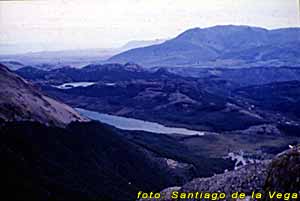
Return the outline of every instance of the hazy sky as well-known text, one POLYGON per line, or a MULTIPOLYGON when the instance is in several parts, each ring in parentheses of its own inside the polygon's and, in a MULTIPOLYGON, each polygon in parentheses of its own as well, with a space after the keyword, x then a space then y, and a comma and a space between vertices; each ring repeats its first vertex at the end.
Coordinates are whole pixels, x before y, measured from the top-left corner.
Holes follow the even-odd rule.
POLYGON ((198 27, 207 27, 215 25, 226 24, 248 25, 259 26, 272 29, 283 27, 299 27, 300 25, 298 0, 96 0, 74 0, 64 1, 54 0, 44 1, 33 0, 31 1, 0 1, 0 54, 17 52, 87 48, 99 48, 118 47, 131 40, 146 40, 166 38, 170 38, 189 28, 198 27))

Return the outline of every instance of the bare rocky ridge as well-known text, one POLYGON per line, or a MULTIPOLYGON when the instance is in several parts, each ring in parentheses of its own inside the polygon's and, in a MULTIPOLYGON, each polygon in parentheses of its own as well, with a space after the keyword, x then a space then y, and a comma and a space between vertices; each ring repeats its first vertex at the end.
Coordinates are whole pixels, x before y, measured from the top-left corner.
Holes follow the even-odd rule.
POLYGON ((8 70, 4 65, 0 65, 0 89, 1 87, 0 96, 0 119, 7 121, 36 121, 48 125, 63 126, 73 121, 85 121, 88 120, 82 117, 74 110, 70 107, 66 105, 44 95, 32 85, 28 82, 22 78, 8 70))
MULTIPOLYGON (((231 199, 227 197, 235 192, 244 192, 247 196, 249 201, 252 192, 260 192, 265 196, 262 200, 269 201, 268 192, 293 193, 298 193, 298 197, 300 194, 300 145, 279 154, 271 161, 267 160, 256 163, 243 166, 236 170, 223 173, 207 178, 197 178, 187 183, 181 187, 173 187, 167 188, 161 191, 165 198, 161 199, 165 201, 172 200, 171 195, 173 191, 182 192, 208 192, 212 193, 223 192, 227 195, 226 201, 231 199)), ((188 200, 200 200, 198 199, 185 199, 188 200)))
MULTIPOLYGON (((171 200, 169 195, 171 195, 172 191, 185 192, 187 193, 192 192, 208 192, 212 193, 223 192, 228 196, 235 192, 243 192, 247 194, 247 195, 251 195, 252 191, 258 192, 262 192, 262 187, 267 176, 267 168, 269 163, 268 161, 264 161, 259 163, 253 164, 249 164, 238 169, 234 171, 224 172, 226 173, 216 175, 212 177, 206 178, 197 178, 186 184, 181 187, 175 188, 171 188, 163 190, 164 193, 166 193, 166 200, 171 200)), ((198 199, 187 199, 190 200, 200 200, 198 199)))
MULTIPOLYGON (((300 146, 297 146, 276 156, 273 160, 269 167, 268 171, 268 175, 264 187, 264 192, 273 192, 275 191, 283 193, 298 193, 300 196, 300 146)), ((270 199, 269 197, 265 197, 266 201, 275 200, 277 199, 270 199)))

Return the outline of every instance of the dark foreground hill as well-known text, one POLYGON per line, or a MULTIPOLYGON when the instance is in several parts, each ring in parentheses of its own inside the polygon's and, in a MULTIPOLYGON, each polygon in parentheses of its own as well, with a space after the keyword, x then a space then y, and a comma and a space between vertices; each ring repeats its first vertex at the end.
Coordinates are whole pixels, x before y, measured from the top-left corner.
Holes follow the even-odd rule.
POLYGON ((191 153, 185 145, 181 144, 169 136, 156 134, 149 135, 140 133, 136 136, 122 133, 98 122, 76 122, 69 124, 66 128, 48 127, 38 123, 31 122, 3 123, 0 128, 0 144, 1 176, 3 185, 1 197, 6 197, 10 200, 131 200, 135 199, 138 191, 158 191, 169 186, 180 185, 197 176, 210 176, 232 167, 232 162, 219 158, 208 158, 191 153))
POLYGON ((1 171, 2 184, 1 197, 6 197, 10 200, 97 200, 131 200, 135 198, 137 191, 142 190, 149 191, 158 190, 165 186, 174 184, 174 178, 167 172, 168 168, 145 151, 127 140, 100 123, 94 122, 87 123, 72 123, 66 129, 61 128, 49 127, 36 123, 10 123, 1 127, 0 136, 1 140, 0 147, 1 171))

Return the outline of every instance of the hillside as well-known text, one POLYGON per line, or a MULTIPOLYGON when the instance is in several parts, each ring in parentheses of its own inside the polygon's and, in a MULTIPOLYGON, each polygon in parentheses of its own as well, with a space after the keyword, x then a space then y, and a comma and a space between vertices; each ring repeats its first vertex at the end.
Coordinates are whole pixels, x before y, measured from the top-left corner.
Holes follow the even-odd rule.
POLYGON ((298 200, 300 195, 299 187, 300 159, 300 146, 296 146, 293 148, 285 151, 277 155, 271 160, 267 160, 256 163, 243 166, 233 171, 226 172, 222 174, 218 174, 207 178, 196 178, 180 187, 171 187, 163 190, 162 192, 166 198, 158 200, 171 201, 171 194, 177 191, 177 195, 186 196, 189 191, 194 193, 194 198, 188 200, 194 201, 195 200, 200 200, 196 196, 194 192, 211 192, 211 193, 222 192, 226 194, 226 198, 221 200, 227 201, 231 200, 230 195, 236 192, 245 193, 247 199, 238 199, 241 200, 255 200, 251 198, 252 192, 261 193, 263 198, 259 199, 264 201, 277 200, 284 200, 282 199, 270 198, 269 192, 275 192, 284 194, 288 193, 296 195, 298 199, 289 199, 294 200, 298 200))
MULTIPOLYGON (((55 82, 51 79, 39 81, 43 89, 48 95, 59 99, 73 107, 83 108, 100 112, 123 116, 132 117, 145 120, 163 123, 170 126, 191 128, 198 130, 208 130, 212 131, 231 130, 248 128, 249 126, 261 124, 265 122, 260 116, 244 107, 239 105, 228 97, 221 96, 234 86, 231 82, 221 80, 199 80, 184 78, 161 71, 153 73, 147 72, 143 72, 143 77, 139 72, 132 76, 128 76, 124 73, 115 73, 113 77, 106 76, 105 79, 99 79, 94 85, 83 87, 74 87, 66 90, 49 85, 49 81, 55 82), (228 119, 224 120, 225 116, 231 116, 228 119)), ((82 81, 87 81, 84 75, 85 69, 82 69, 82 81)), ((104 75, 107 73, 99 71, 99 74, 104 75)), ((94 72, 95 77, 98 72, 94 72)))
POLYGON ((0 96, 0 119, 7 121, 35 121, 50 125, 63 126, 73 121, 84 121, 86 118, 81 117, 77 112, 70 107, 53 99, 43 95, 40 91, 24 79, 13 73, 4 66, 0 64, 0 89, 1 87, 0 96))
POLYGON ((171 126, 191 128, 196 130, 221 131, 243 130, 255 125, 272 124, 283 124, 287 126, 298 125, 299 117, 292 115, 297 113, 297 92, 300 86, 296 80, 300 80, 300 68, 283 67, 277 68, 268 67, 240 69, 223 69, 181 68, 164 68, 146 69, 136 64, 128 63, 124 65, 118 64, 89 65, 81 69, 65 68, 49 71, 44 71, 30 67, 22 68, 16 71, 20 75, 32 81, 46 93, 74 107, 83 108, 90 110, 116 115, 136 118, 160 123, 171 126), (89 86, 62 88, 62 86, 85 82, 89 86), (280 103, 283 103, 285 109, 281 109, 280 103), (272 90, 272 86, 276 86, 277 90, 272 90), (280 92, 280 97, 275 96, 280 92))
POLYGON ((41 82, 45 81, 48 83, 57 84, 67 82, 104 82, 125 81, 139 79, 152 79, 161 78, 165 76, 172 76, 173 78, 180 77, 176 75, 168 73, 167 71, 161 71, 160 73, 152 72, 134 63, 127 63, 123 65, 115 63, 109 64, 91 64, 79 69, 68 67, 46 71, 32 67, 25 67, 17 70, 16 73, 21 76, 34 82, 41 82))
POLYGON ((163 158, 156 157, 150 152, 136 145, 120 135, 109 127, 97 122, 71 123, 65 128, 50 127, 34 122, 11 122, 0 126, 0 159, 2 163, 1 168, 0 175, 2 179, 2 196, 10 200, 132 200, 136 197, 136 193, 141 190, 148 191, 158 190, 169 185, 177 185, 181 183, 179 174, 174 173, 174 170, 170 169, 163 158))
POLYGON ((293 28, 270 30, 256 27, 227 25, 229 26, 218 26, 202 29, 196 28, 185 31, 176 37, 161 44, 140 48, 130 50, 111 57, 107 62, 120 62, 118 63, 134 62, 148 67, 155 66, 206 66, 222 67, 226 66, 230 67, 239 66, 260 66, 267 65, 280 66, 289 64, 289 66, 298 66, 300 53, 300 28, 293 28))

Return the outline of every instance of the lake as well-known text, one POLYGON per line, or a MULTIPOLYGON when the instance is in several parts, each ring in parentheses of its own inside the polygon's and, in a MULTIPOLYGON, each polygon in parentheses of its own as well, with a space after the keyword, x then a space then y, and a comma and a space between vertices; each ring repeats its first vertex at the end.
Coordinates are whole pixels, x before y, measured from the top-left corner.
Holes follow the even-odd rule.
POLYGON ((124 117, 113 115, 106 114, 93 111, 87 110, 80 108, 76 108, 76 109, 80 114, 93 120, 97 120, 104 123, 111 125, 120 129, 127 130, 147 131, 148 132, 164 134, 173 134, 194 135, 204 135, 204 132, 200 131, 187 129, 185 128, 169 127, 155 122, 151 122, 132 118, 124 117))
POLYGON ((97 84, 94 82, 71 82, 69 83, 65 83, 57 86, 53 86, 53 87, 61 89, 70 89, 76 87, 86 87, 97 84))

